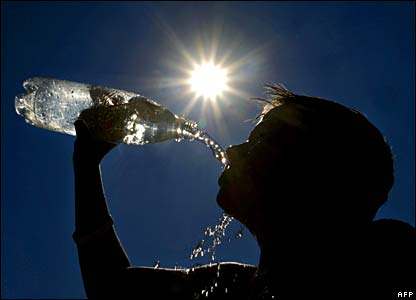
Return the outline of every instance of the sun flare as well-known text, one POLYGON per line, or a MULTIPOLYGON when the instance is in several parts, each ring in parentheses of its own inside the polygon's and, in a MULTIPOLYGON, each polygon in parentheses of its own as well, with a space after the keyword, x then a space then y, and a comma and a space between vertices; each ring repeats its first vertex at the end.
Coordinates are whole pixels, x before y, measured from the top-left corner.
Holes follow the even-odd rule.
POLYGON ((204 63, 200 65, 195 65, 194 69, 191 73, 191 76, 189 80, 189 83, 193 92, 199 97, 203 97, 206 99, 215 100, 217 96, 221 96, 223 92, 227 90, 227 85, 228 79, 226 70, 217 65, 210 63, 204 63))

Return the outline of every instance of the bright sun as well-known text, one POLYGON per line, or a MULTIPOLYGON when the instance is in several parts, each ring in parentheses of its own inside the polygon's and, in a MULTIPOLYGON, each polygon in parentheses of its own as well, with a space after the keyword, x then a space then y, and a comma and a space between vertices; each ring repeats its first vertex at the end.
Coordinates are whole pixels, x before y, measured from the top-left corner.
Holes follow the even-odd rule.
POLYGON ((215 100, 217 96, 221 96, 222 92, 228 89, 227 85, 228 79, 226 70, 212 63, 203 63, 203 64, 195 66, 191 74, 189 81, 192 91, 194 91, 198 97, 202 96, 206 99, 215 100))

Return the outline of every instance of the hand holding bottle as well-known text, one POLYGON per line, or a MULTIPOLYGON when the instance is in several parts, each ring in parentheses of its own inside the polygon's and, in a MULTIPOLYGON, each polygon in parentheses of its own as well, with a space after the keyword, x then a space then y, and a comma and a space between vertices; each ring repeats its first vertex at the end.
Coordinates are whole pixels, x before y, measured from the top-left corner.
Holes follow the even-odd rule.
POLYGON ((78 120, 74 123, 76 131, 76 139, 74 144, 74 148, 73 159, 74 164, 93 164, 98 165, 102 160, 106 154, 114 148, 117 144, 110 143, 100 140, 99 140, 92 136, 88 128, 83 120, 78 120))
POLYGON ((139 94, 117 89, 50 78, 33 77, 23 82, 26 93, 15 96, 15 107, 17 114, 23 117, 27 123, 38 127, 71 135, 77 134, 74 152, 74 162, 91 163, 99 164, 106 153, 119 143, 138 145, 161 142, 173 139, 179 141, 183 139, 200 141, 210 148, 215 158, 219 160, 224 169, 227 164, 226 152, 206 132, 198 128, 197 123, 182 116, 176 115, 156 102, 139 94), (74 124, 79 127, 74 130, 74 124))

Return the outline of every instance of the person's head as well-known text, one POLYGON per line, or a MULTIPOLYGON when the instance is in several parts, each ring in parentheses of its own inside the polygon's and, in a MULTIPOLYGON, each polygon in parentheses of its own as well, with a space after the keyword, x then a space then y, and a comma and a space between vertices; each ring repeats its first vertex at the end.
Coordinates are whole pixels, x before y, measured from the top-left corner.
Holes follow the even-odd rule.
POLYGON ((287 226, 318 228, 325 226, 359 226, 372 220, 380 207, 387 199, 388 193, 393 183, 393 161, 391 151, 382 134, 360 113, 334 102, 314 97, 296 95, 279 86, 269 86, 271 98, 261 115, 262 119, 251 133, 246 142, 226 149, 231 166, 224 171, 219 180, 220 190, 216 200, 222 208, 249 228, 254 235, 265 230, 282 233, 287 226))

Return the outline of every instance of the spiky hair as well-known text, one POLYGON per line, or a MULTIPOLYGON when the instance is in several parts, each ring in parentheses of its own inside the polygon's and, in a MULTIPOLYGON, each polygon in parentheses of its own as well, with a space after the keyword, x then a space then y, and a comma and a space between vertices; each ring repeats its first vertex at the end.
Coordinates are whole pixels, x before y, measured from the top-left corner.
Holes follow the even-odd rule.
MULTIPOLYGON (((281 84, 265 84, 267 99, 261 98, 252 98, 265 104, 262 111, 256 118, 259 124, 265 115, 274 108, 284 104, 291 104, 303 106, 311 109, 305 110, 302 121, 306 127, 315 128, 308 133, 313 137, 313 149, 323 145, 322 152, 326 155, 334 155, 333 160, 344 166, 340 170, 340 178, 346 174, 355 174, 354 181, 358 189, 369 198, 367 204, 368 215, 374 216, 379 208, 386 200, 394 181, 393 155, 389 144, 381 132, 360 112, 342 105, 334 101, 320 98, 294 94, 281 84), (334 147, 332 153, 324 152, 329 147, 334 147), (354 170, 359 170, 359 174, 354 173, 354 170)), ((321 162, 329 158, 323 157, 321 162)))
POLYGON ((273 108, 283 104, 287 99, 292 98, 297 96, 287 89, 283 84, 277 83, 273 83, 264 85, 266 90, 264 94, 268 96, 268 99, 262 98, 252 98, 253 100, 258 101, 264 104, 263 108, 260 114, 259 113, 255 119, 260 120, 273 108))

